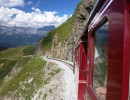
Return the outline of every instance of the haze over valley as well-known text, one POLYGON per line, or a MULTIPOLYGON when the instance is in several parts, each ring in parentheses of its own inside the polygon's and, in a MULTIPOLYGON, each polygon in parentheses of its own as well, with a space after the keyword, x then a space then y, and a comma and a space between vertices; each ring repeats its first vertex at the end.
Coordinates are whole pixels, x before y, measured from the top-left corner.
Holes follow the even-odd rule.
POLYGON ((29 45, 35 45, 38 41, 39 40, 43 38, 45 35, 46 37, 47 32, 51 31, 51 30, 55 29, 55 26, 51 25, 49 26, 45 26, 41 28, 37 28, 23 27, 18 27, 16 26, 14 27, 0 26, 0 47, 3 48, 15 47, 29 45))

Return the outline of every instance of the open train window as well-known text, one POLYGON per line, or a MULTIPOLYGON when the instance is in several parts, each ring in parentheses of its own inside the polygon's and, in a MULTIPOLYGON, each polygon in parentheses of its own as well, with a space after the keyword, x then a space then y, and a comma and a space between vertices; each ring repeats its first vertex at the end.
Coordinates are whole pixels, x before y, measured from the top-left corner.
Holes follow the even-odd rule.
POLYGON ((107 69, 108 65, 108 37, 109 39, 108 34, 108 22, 106 23, 96 30, 93 38, 94 48, 94 60, 93 75, 93 88, 99 100, 105 100, 106 95, 107 81, 107 71, 108 67, 107 69))

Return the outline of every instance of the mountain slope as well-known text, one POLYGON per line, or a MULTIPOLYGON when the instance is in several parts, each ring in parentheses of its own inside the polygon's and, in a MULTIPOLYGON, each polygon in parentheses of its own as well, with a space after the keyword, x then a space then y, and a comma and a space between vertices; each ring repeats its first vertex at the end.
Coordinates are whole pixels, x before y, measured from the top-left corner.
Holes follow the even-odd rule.
POLYGON ((75 11, 71 18, 70 18, 64 23, 60 26, 47 34, 47 36, 43 39, 39 41, 39 43, 41 47, 43 50, 44 54, 45 54, 51 57, 55 57, 57 58, 64 59, 72 61, 74 60, 73 55, 74 55, 75 45, 76 42, 79 38, 85 26, 89 16, 90 11, 92 8, 95 2, 95 0, 83 0, 83 2, 80 2, 77 6, 75 11))
POLYGON ((70 18, 64 23, 57 28, 48 33, 46 37, 40 41, 43 43, 41 43, 41 47, 42 47, 44 51, 47 51, 51 49, 54 35, 57 34, 58 36, 58 41, 56 42, 61 42, 68 38, 72 30, 73 26, 73 24, 75 20, 76 15, 74 13, 71 18, 70 18))
POLYGON ((10 48, 0 52, 0 58, 10 58, 15 59, 19 58, 23 56, 29 55, 33 55, 33 53, 35 49, 35 47, 33 46, 22 46, 24 47, 10 48))
MULTIPOLYGON (((34 53, 33 48, 32 46, 24 46, 26 47, 11 48, 0 52, 0 99, 3 100, 12 100, 16 99, 21 100, 29 100, 34 98, 37 94, 36 94, 40 89, 45 87, 46 85, 50 83, 53 78, 56 75, 62 70, 56 66, 58 65, 51 63, 46 63, 46 61, 43 61, 40 57, 32 55, 30 55, 30 53, 34 53)), ((48 92, 47 90, 45 91, 44 89, 44 93, 42 99, 45 98, 46 98, 48 92)), ((49 91, 53 91, 53 84, 51 87, 49 91)), ((37 95, 41 95, 41 93, 37 93, 39 94, 37 95)))

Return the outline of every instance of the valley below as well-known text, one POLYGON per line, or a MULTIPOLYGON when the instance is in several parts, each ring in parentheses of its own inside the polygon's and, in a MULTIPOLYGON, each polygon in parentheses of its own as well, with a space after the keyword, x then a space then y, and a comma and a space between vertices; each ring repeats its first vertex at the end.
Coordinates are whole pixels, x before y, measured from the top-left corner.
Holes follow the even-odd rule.
MULTIPOLYGON (((41 56, 36 56, 31 54, 30 47, 32 46, 24 46, 26 47, 21 47, 8 49, 1 52, 0 53, 0 99, 5 100, 15 100, 13 99, 22 100, 67 100, 71 99, 72 100, 76 100, 76 87, 74 75, 73 70, 69 67, 73 67, 69 65, 68 66, 62 62, 45 57, 41 56), (5 53, 9 55, 4 56, 5 53), (69 76, 69 80, 68 78, 69 76)), ((72 63, 71 63, 72 65, 74 64, 72 63)))

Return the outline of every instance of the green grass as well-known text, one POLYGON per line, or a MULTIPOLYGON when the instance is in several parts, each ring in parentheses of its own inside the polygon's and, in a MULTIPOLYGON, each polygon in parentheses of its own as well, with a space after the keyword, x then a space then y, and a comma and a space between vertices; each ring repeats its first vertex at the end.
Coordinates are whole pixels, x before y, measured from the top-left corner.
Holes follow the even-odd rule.
POLYGON ((16 60, 0 60, 0 62, 3 62, 3 66, 5 67, 1 67, 0 70, 0 78, 2 78, 6 76, 11 70, 13 67, 17 62, 16 60))
MULTIPOLYGON (((58 66, 54 63, 49 63, 47 67, 46 66, 46 70, 45 68, 46 62, 41 59, 42 58, 37 57, 29 58, 31 59, 23 57, 21 60, 17 61, 17 65, 21 67, 21 69, 19 73, 11 79, 0 86, 1 90, 0 91, 0 97, 2 98, 6 95, 10 96, 12 93, 16 93, 15 94, 14 98, 18 98, 22 96, 23 98, 27 100, 31 100, 32 97, 35 91, 41 87, 43 87, 43 86, 48 84, 51 80, 51 78, 60 72, 62 70, 59 68, 55 66, 58 66), (27 82, 32 78, 33 78, 32 82, 30 83, 27 82)), ((46 97, 47 96, 43 97, 46 98, 46 97)))
POLYGON ((26 47, 19 47, 17 48, 10 48, 5 50, 1 52, 0 53, 0 58, 18 58, 22 56, 23 54, 23 49, 26 47))
POLYGON ((28 63, 30 61, 31 57, 23 57, 16 63, 18 63, 18 67, 21 67, 28 63))
POLYGON ((74 13, 71 18, 70 18, 64 23, 52 31, 48 33, 46 37, 42 40, 42 47, 44 51, 47 51, 51 49, 53 37, 57 32, 58 35, 58 43, 61 42, 62 42, 67 39, 68 39, 68 38, 71 33, 73 26, 74 20, 75 22, 76 14, 74 13))
POLYGON ((44 72, 43 70, 45 66, 46 62, 41 59, 42 58, 34 57, 24 57, 22 56, 32 55, 34 51, 34 46, 23 46, 25 47, 12 48, 5 50, 1 52, 0 53, 0 58, 6 58, 4 59, 0 59, 0 92, 0 97, 4 97, 4 96, 9 94, 11 90, 11 93, 14 93, 14 91, 16 92, 15 96, 14 98, 20 97, 19 96, 20 93, 25 99, 29 100, 35 90, 36 89, 43 84, 43 81, 42 76, 44 72), (22 67, 19 69, 21 69, 19 73, 17 73, 13 76, 10 76, 11 71, 14 66, 15 66, 16 70, 18 67, 22 67), (29 83, 24 84, 25 81, 29 81, 30 78, 33 78, 33 80, 30 85, 29 83), (7 75, 12 78, 7 81, 4 81, 4 80, 7 75), (23 90, 20 86, 20 82, 24 82, 23 83, 22 85, 27 89, 23 90), (9 58, 14 58, 12 59, 7 59, 9 58), (18 58, 19 60, 15 59, 18 58), (36 86, 35 88, 33 87, 36 86))
POLYGON ((0 69, 0 86, 3 82, 3 80, 8 73, 9 75, 9 73, 13 67, 14 67, 17 62, 16 60, 0 60, 0 66, 1 64, 0 69))
POLYGON ((5 76, 9 74, 14 66, 17 67, 21 67, 25 65, 30 59, 29 57, 25 58, 21 58, 20 60, 14 60, 4 59, 0 59, 0 87, 2 85, 3 81, 3 80, 5 77, 5 76))
POLYGON ((23 59, 23 55, 25 55, 29 54, 27 51, 32 51, 29 49, 32 49, 32 46, 23 46, 25 47, 10 48, 5 50, 1 52, 0 53, 0 86, 2 84, 5 77, 5 76, 9 74, 14 66, 17 65, 17 67, 21 67, 25 65, 30 59, 29 57, 25 58, 25 56, 23 59), (13 58, 13 59, 7 59, 9 58, 13 58), (1 59, 1 58, 5 58, 6 59, 1 59), (19 60, 16 59, 17 57, 19 60), (17 60, 12 60, 15 59, 17 60), (26 52, 26 54, 24 53, 26 52))
MULTIPOLYGON (((17 58, 20 60, 8 59, 0 59, 0 98, 2 99, 5 95, 8 96, 12 96, 12 94, 16 94, 12 97, 14 98, 18 98, 22 96, 24 99, 29 100, 31 99, 34 93, 38 89, 43 86, 48 84, 51 80, 53 76, 54 76, 62 70, 58 68, 57 68, 55 64, 53 63, 49 63, 47 68, 45 69, 46 62, 41 59, 41 58, 33 56, 31 57, 23 57, 23 55, 24 55, 26 50, 29 51, 30 51, 30 47, 22 47, 18 48, 13 48, 3 51, 5 52, 0 53, 1 55, 4 54, 7 56, 5 57, 2 58, 17 58), (20 71, 19 72, 14 74, 9 74, 12 73, 12 68, 16 68, 16 71, 18 67, 20 67, 20 71), (8 80, 4 81, 7 74, 9 78, 10 77, 12 77, 8 80), (21 53, 23 54, 18 54, 16 57, 14 53, 21 53), (32 83, 28 83, 31 78, 34 79, 30 82, 32 83), (15 51, 17 52, 14 52, 15 51), (7 52, 7 55, 6 54, 7 52), (55 67, 52 67, 53 66, 55 67), (11 76, 12 75, 14 76, 11 76)), ((26 54, 29 54, 27 51, 26 54)))
POLYGON ((13 59, 17 58, 21 58, 20 57, 28 55, 33 54, 34 48, 34 46, 22 46, 24 47, 10 48, 0 52, 0 58, 15 58, 13 59))
POLYGON ((25 56, 28 55, 33 55, 35 48, 34 46, 29 46, 25 48, 24 47, 23 52, 25 56))
POLYGON ((14 77, 2 86, 0 93, 0 97, 2 97, 8 93, 10 92, 8 91, 13 91, 18 90, 18 94, 16 94, 17 97, 20 92, 25 98, 28 98, 28 96, 30 97, 32 95, 34 87, 33 87, 35 83, 37 86, 43 85, 42 84, 43 82, 41 76, 42 70, 45 66, 45 62, 41 59, 37 57, 33 58, 32 58, 28 63, 23 66, 22 67, 21 71, 17 74, 18 75, 14 77), (24 84, 26 88, 27 86, 28 90, 24 89, 26 90, 22 90, 20 87, 19 89, 20 85, 19 83, 22 81, 24 81, 28 79, 29 77, 33 77, 34 78, 32 83, 30 84, 24 84))

